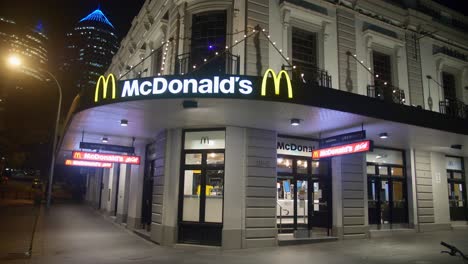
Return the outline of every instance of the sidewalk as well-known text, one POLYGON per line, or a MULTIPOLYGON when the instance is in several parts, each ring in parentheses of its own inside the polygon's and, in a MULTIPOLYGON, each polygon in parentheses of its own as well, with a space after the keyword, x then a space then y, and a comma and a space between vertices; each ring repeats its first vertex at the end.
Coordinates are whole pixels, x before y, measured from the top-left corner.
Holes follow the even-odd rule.
POLYGON ((32 200, 10 200, 0 199, 0 260, 15 258, 23 258, 27 257, 26 253, 29 251, 35 219, 40 207, 34 206, 32 200))
POLYGON ((240 250, 228 250, 210 249, 194 247, 162 247, 142 239, 132 232, 110 222, 98 213, 87 207, 79 205, 62 204, 55 205, 41 216, 33 251, 33 256, 29 263, 157 263, 220 263, 224 264, 253 263, 258 264, 327 263, 417 263, 421 264, 434 263, 463 263, 461 259, 440 254, 442 248, 439 244, 441 240, 451 243, 468 252, 468 230, 429 233, 387 238, 339 241, 308 245, 240 250))

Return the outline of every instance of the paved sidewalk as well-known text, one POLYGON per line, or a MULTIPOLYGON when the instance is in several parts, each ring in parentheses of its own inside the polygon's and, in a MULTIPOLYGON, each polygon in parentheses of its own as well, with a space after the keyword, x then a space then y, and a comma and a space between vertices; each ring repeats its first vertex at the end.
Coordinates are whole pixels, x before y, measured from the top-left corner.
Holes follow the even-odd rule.
POLYGON ((40 207, 34 206, 32 200, 8 200, 2 199, 0 202, 0 262, 4 259, 26 257, 25 253, 29 251, 35 219, 40 207))
POLYGON ((349 264, 358 263, 416 263, 420 264, 435 263, 463 263, 461 259, 440 254, 442 248, 439 244, 441 240, 451 243, 468 252, 468 230, 462 230, 408 235, 390 238, 339 241, 308 245, 242 250, 232 250, 206 249, 195 247, 161 247, 139 237, 130 231, 111 223, 101 215, 86 206, 61 204, 53 206, 50 211, 45 211, 38 226, 39 232, 34 244, 33 257, 28 263, 77 263, 81 264, 90 263, 185 263, 220 263, 224 264, 239 263, 271 264, 314 263, 345 263, 349 264))

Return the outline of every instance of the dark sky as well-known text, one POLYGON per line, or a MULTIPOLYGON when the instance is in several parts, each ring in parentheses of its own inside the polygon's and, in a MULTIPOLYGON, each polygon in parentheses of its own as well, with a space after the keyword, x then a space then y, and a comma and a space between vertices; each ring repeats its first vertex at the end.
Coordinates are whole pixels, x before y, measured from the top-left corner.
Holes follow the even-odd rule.
POLYGON ((129 29, 132 21, 139 11, 145 0, 64 0, 60 1, 56 0, 0 0, 0 15, 22 23, 35 25, 40 20, 42 21, 47 35, 50 39, 49 55, 52 62, 58 63, 58 56, 54 56, 63 46, 66 32, 71 30, 78 21, 99 7, 115 27, 118 35, 120 39, 124 37, 129 29))

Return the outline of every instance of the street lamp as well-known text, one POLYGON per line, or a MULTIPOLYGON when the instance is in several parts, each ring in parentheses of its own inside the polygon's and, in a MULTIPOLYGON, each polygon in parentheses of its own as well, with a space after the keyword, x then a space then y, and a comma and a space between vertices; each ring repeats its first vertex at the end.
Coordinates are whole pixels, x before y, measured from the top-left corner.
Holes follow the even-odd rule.
MULTIPOLYGON (((54 172, 54 168, 56 156, 56 149, 58 134, 58 128, 60 116, 61 109, 62 95, 62 89, 57 79, 52 73, 47 70, 41 68, 41 70, 51 77, 55 82, 57 86, 59 94, 58 108, 57 110, 56 121, 55 125, 53 143, 52 156, 49 173, 49 177, 46 201, 46 208, 50 208, 51 201, 52 187, 54 172)), ((7 61, 10 66, 17 68, 21 66, 22 62, 21 58, 16 55, 12 55, 8 57, 7 61)))

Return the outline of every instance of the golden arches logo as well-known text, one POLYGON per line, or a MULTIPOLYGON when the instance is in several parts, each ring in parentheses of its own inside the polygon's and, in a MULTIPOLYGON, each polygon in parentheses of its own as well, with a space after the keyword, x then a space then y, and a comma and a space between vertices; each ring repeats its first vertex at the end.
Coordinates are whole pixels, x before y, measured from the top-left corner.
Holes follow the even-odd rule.
POLYGON ((275 95, 279 95, 280 94, 280 90, 281 80, 284 75, 287 84, 288 94, 288 98, 292 99, 293 97, 292 87, 291 82, 289 75, 285 70, 281 70, 276 76, 276 74, 273 69, 268 69, 264 74, 262 82, 261 91, 261 96, 266 96, 266 90, 267 80, 270 74, 272 76, 275 88, 275 95))
POLYGON ((112 94, 112 99, 115 99, 116 95, 116 81, 115 77, 112 73, 107 76, 107 78, 102 75, 99 78, 96 84, 94 101, 98 103, 99 97, 99 91, 102 83, 103 92, 102 93, 102 98, 105 99, 107 98, 107 93, 109 82, 111 82, 112 94))

